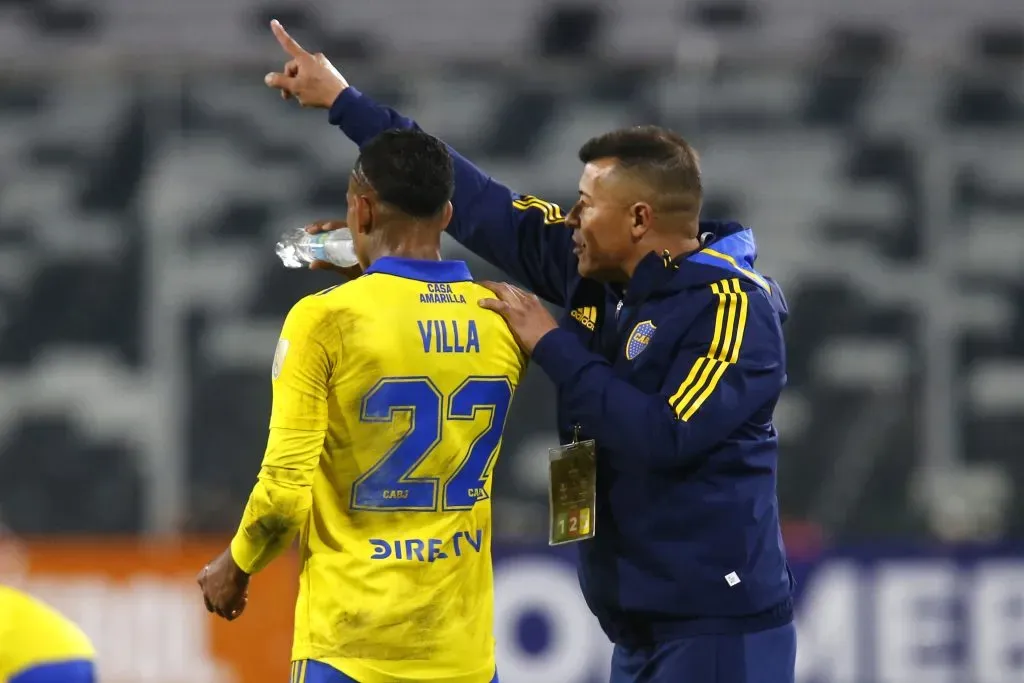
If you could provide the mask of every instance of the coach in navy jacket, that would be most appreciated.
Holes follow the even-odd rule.
[[[603,135],[584,146],[580,200],[567,215],[557,205],[515,193],[455,153],[456,185],[449,235],[541,296],[567,310],[557,325],[534,297],[502,284],[492,305],[505,315],[521,343],[557,386],[559,434],[571,440],[575,429],[598,444],[596,538],[578,543],[580,584],[586,601],[615,645],[612,681],[675,683],[786,683],[792,681],[795,652],[791,578],[781,537],[776,489],[779,440],[771,418],[786,378],[782,324],[788,312],[778,284],[754,270],[756,247],[752,231],[736,223],[698,222],[701,187],[695,154],[679,136],[650,126]],[[415,122],[370,99],[338,78],[342,88],[330,107],[329,119],[359,146],[390,128],[417,128]],[[267,83],[295,96],[304,95],[302,78],[330,79],[321,56]],[[318,105],[306,92],[304,104]],[[664,181],[683,178],[675,187]]]

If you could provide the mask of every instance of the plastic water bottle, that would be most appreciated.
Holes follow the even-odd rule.
[[[353,266],[358,263],[350,230],[345,228],[314,234],[307,233],[302,227],[285,233],[276,244],[276,253],[286,268],[301,268],[316,260],[324,261],[343,268]]]

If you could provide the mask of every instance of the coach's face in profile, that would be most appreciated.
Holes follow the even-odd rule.
[[[634,181],[622,173],[614,158],[605,158],[586,163],[579,184],[579,198],[566,218],[566,226],[573,230],[574,252],[578,257],[578,273],[585,277],[608,282],[626,282],[642,256],[640,242],[650,226],[651,208],[645,203],[631,201]]]

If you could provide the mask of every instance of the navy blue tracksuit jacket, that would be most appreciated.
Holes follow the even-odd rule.
[[[455,212],[448,231],[456,240],[548,300],[566,309],[559,328],[542,338],[531,357],[558,387],[558,433],[567,441],[578,424],[582,438],[595,438],[598,445],[597,532],[595,539],[579,543],[579,580],[586,600],[612,642],[623,644],[658,642],[696,634],[752,633],[792,621],[792,581],[781,536],[776,491],[778,444],[772,413],[786,380],[785,351],[781,326],[787,310],[779,285],[754,271],[756,248],[751,231],[736,223],[703,222],[704,249],[673,262],[651,252],[623,288],[580,277],[561,209],[554,204],[514,193],[456,154]],[[417,127],[414,122],[349,87],[331,107],[330,121],[361,145],[386,129]]]

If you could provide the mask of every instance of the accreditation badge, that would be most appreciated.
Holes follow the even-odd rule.
[[[595,535],[596,521],[596,442],[592,440],[578,441],[579,426],[572,443],[549,450],[549,544],[555,546],[591,538]]]

